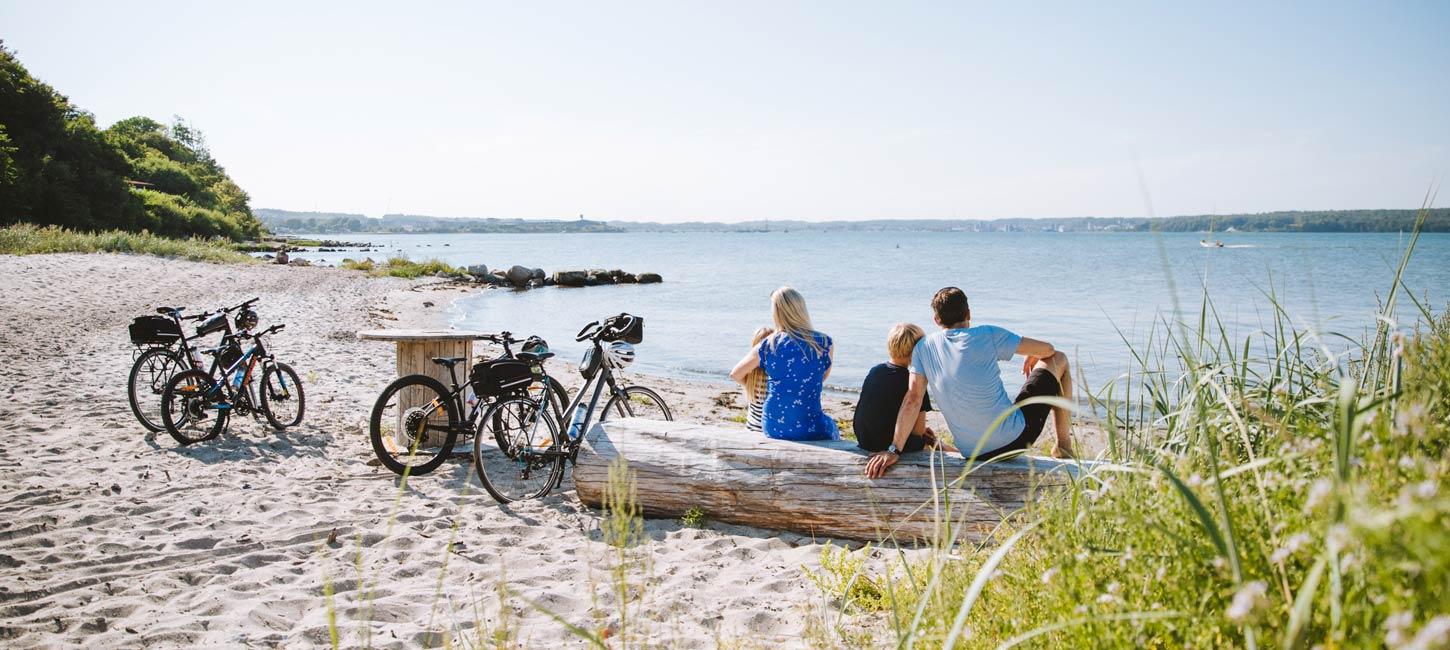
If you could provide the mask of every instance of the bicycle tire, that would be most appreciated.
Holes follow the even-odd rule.
[[[559,481],[563,471],[565,458],[561,452],[559,428],[552,414],[536,401],[521,397],[500,399],[490,406],[480,419],[474,438],[473,460],[476,473],[486,491],[499,503],[508,503],[546,496]],[[542,478],[536,486],[525,482]],[[493,427],[492,433],[484,430]]]
[[[268,366],[262,374],[259,395],[260,407],[269,423],[276,429],[285,429],[300,424],[304,417],[306,404],[303,386],[295,370],[287,364],[279,362]],[[272,407],[273,400],[284,401],[296,401],[296,414],[286,421],[278,417]],[[275,391],[271,381],[274,377],[278,378],[280,392]]]
[[[376,401],[369,420],[369,439],[375,454],[383,466],[401,476],[415,476],[430,473],[442,464],[451,454],[458,434],[457,427],[461,420],[456,402],[438,380],[425,375],[409,375],[395,380],[385,388]],[[437,405],[442,405],[449,421],[443,442],[436,452],[422,449],[425,453],[419,454],[421,441],[415,432],[413,444],[405,449],[399,447],[394,436],[396,425],[389,425],[383,420],[400,417],[397,413],[388,414],[384,412],[402,405],[393,401],[406,387],[426,392],[412,402],[431,405],[435,410],[429,412],[426,408],[416,412],[424,414],[419,426],[427,427],[427,417],[435,417]],[[396,452],[404,452],[414,460],[422,460],[417,464],[400,463],[395,457]]]
[[[145,351],[134,362],[128,377],[128,400],[133,413],[142,426],[150,432],[159,432],[165,430],[165,425],[161,421],[161,414],[159,409],[161,396],[167,382],[183,367],[181,355],[169,348],[156,347]],[[158,357],[164,358],[163,366],[159,371],[151,372],[149,365]],[[156,407],[154,413],[147,413],[141,403],[144,399]],[[144,379],[146,393],[141,394],[140,376],[145,371],[151,375]]]
[[[226,409],[206,408],[215,402],[207,397],[219,386],[208,372],[193,369],[178,373],[169,380],[162,394],[162,420],[167,431],[179,444],[186,445],[213,439],[225,428],[230,412]],[[200,423],[200,417],[206,417],[207,410],[212,413],[209,428],[193,426]],[[200,431],[201,435],[192,435],[193,431]]]
[[[673,421],[672,414],[662,397],[651,389],[641,386],[633,385],[622,388],[609,399],[600,415],[599,421],[604,422],[612,417],[644,417],[655,419],[661,417],[666,421]],[[644,402],[653,402],[653,406],[647,406]],[[631,406],[632,401],[636,406]]]

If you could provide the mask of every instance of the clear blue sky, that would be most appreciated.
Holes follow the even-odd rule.
[[[1140,167],[1159,215],[1289,209],[1417,207],[1426,188],[1450,169],[1450,2],[1335,3],[840,3],[593,3],[30,2],[0,0],[0,36],[30,70],[107,124],[128,116],[185,117],[206,133],[214,154],[261,207],[382,214],[386,211],[445,216],[568,217],[670,221],[689,220],[1138,216],[1147,213],[1135,169]]]

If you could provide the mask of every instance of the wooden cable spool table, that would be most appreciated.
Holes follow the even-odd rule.
[[[392,341],[396,343],[396,368],[398,377],[416,374],[424,374],[438,380],[446,389],[455,378],[460,384],[467,382],[473,356],[473,342],[491,334],[482,332],[459,330],[391,329],[361,331],[357,333],[358,339],[368,341]],[[397,443],[406,445],[410,442],[402,434],[404,430],[401,419],[406,411],[429,400],[427,390],[408,389],[399,395],[398,421],[395,430],[398,435]],[[456,367],[457,377],[450,377],[448,368],[430,361],[435,357],[460,357],[466,359]],[[444,433],[436,431],[430,434],[424,445],[442,445]],[[434,416],[435,424],[446,425],[446,411]]]

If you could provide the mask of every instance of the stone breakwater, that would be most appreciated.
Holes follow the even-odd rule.
[[[609,270],[599,269],[560,271],[549,274],[542,269],[515,265],[508,268],[489,269],[485,264],[466,266],[467,275],[476,283],[521,289],[549,286],[580,287],[619,284],[646,284],[662,282],[662,277],[656,273],[632,273],[617,269]]]

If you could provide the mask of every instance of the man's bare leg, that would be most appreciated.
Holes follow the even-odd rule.
[[[1055,376],[1061,388],[1060,396],[1074,403],[1070,363],[1066,355],[1060,350],[1050,357],[1038,360],[1033,369],[1045,368]],[[1069,409],[1053,406],[1054,425],[1057,440],[1054,455],[1060,457],[1071,457],[1073,453],[1070,426],[1071,417]]]

